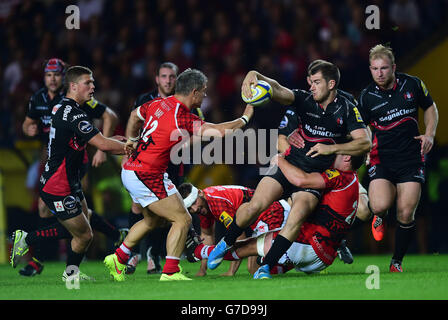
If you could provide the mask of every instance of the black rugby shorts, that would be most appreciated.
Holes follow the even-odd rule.
[[[270,177],[274,179],[279,182],[282,186],[284,191],[282,196],[283,200],[288,198],[294,193],[301,191],[310,193],[317,197],[318,200],[320,200],[322,195],[322,191],[320,190],[308,188],[304,188],[298,187],[290,183],[287,179],[283,174],[281,170],[276,166],[270,168],[266,176]]]
[[[83,191],[76,192],[72,194],[64,196],[59,196],[50,194],[40,191],[40,195],[42,199],[55,217],[61,220],[65,220],[76,217],[82,213],[82,201],[84,198]]]
[[[425,168],[424,164],[416,164],[406,165],[405,163],[401,165],[394,165],[379,163],[381,164],[370,165],[368,169],[368,173],[370,180],[379,179],[385,179],[389,181],[394,184],[400,183],[411,182],[417,182],[423,184],[425,181]]]

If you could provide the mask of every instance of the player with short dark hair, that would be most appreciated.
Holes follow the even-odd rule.
[[[321,172],[331,167],[337,154],[359,155],[368,152],[371,146],[366,128],[360,114],[355,105],[337,92],[337,85],[339,81],[339,72],[327,72],[335,69],[331,63],[326,62],[315,66],[310,77],[310,92],[302,90],[292,90],[282,86],[278,82],[255,71],[250,71],[243,80],[242,91],[244,96],[251,97],[251,86],[262,80],[268,82],[272,88],[272,99],[284,105],[295,107],[296,115],[299,119],[299,132],[306,141],[304,149],[291,146],[286,156],[289,161],[307,172]],[[310,188],[299,188],[289,183],[280,170],[273,166],[270,175],[263,177],[257,186],[254,196],[249,203],[239,207],[235,221],[212,252],[208,261],[208,267],[213,270],[220,264],[224,255],[235,242],[237,238],[252,221],[275,200],[288,197],[292,194],[293,203],[289,217],[285,226],[277,237],[266,260],[276,262],[287,249],[298,235],[297,224],[315,209],[321,196],[321,191]],[[347,139],[349,133],[352,139]]]
[[[381,45],[376,45],[370,51],[369,60],[371,73],[373,80],[361,93],[359,98],[360,110],[366,123],[370,125],[372,132],[373,147],[370,153],[368,172],[370,179],[369,189],[370,207],[375,216],[372,222],[372,232],[376,240],[380,241],[383,237],[385,229],[383,219],[391,207],[396,202],[398,227],[396,228],[394,253],[390,265],[390,272],[402,272],[402,260],[405,255],[416,228],[415,219],[415,212],[420,199],[422,185],[425,181],[425,157],[432,148],[438,122],[438,110],[423,81],[417,77],[402,73],[396,72],[395,58],[391,48]],[[418,117],[419,107],[424,111],[425,134],[419,134]]]

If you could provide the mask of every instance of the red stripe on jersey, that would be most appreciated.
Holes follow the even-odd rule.
[[[371,122],[371,125],[375,128],[379,130],[384,131],[389,130],[401,124],[406,121],[412,120],[413,121],[418,125],[418,120],[412,117],[405,117],[400,120],[386,126],[382,126],[380,125],[375,121]]]
[[[375,133],[372,143],[372,149],[370,153],[370,165],[372,166],[380,163],[378,147],[378,140],[376,135]]]
[[[65,157],[63,161],[58,168],[56,172],[52,175],[46,183],[42,190],[49,194],[61,196],[69,195],[71,193],[71,189],[68,180],[67,175],[66,160]]]

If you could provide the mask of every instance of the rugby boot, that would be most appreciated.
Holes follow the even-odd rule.
[[[380,217],[375,215],[372,221],[372,234],[374,238],[376,241],[380,241],[383,239],[385,231],[385,224],[383,218]]]
[[[269,265],[265,264],[258,268],[256,272],[254,273],[253,278],[254,279],[271,279],[272,277],[270,274],[270,272]]]
[[[402,265],[401,261],[396,260],[392,259],[390,265],[390,272],[403,272]]]
[[[337,251],[338,256],[340,260],[344,262],[346,264],[352,264],[354,260],[352,255],[349,249],[346,245],[346,241],[345,239],[341,241],[341,244]]]
[[[207,267],[211,270],[213,270],[217,268],[221,263],[226,253],[230,250],[230,246],[228,246],[224,240],[224,238],[222,238],[211,252],[210,252],[207,263]]]
[[[22,230],[15,230],[12,236],[13,246],[11,251],[10,262],[13,268],[17,268],[16,267],[20,260],[29,250],[28,244],[26,243],[25,239],[28,233]]]
[[[116,281],[120,282],[125,280],[126,266],[126,264],[123,264],[119,262],[117,257],[115,253],[105,257],[104,261],[103,261],[110,274],[114,281]]]

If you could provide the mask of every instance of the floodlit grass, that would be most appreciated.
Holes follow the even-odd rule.
[[[186,274],[194,279],[193,281],[167,282],[159,282],[159,275],[146,275],[146,262],[139,265],[135,274],[127,277],[127,281],[118,284],[111,281],[101,261],[87,261],[82,263],[81,270],[97,280],[92,283],[80,282],[80,288],[69,290],[61,279],[65,264],[58,262],[47,262],[41,275],[30,278],[19,276],[18,271],[23,265],[14,270],[8,265],[0,265],[0,299],[7,300],[214,300],[348,300],[448,300],[448,255],[406,255],[403,265],[404,273],[398,274],[388,272],[390,256],[361,256],[355,256],[355,262],[351,265],[344,265],[339,259],[322,274],[310,275],[292,271],[284,275],[275,276],[272,280],[253,280],[247,271],[245,261],[241,266],[239,271],[235,277],[223,277],[219,275],[227,270],[229,262],[225,262],[217,270],[209,271],[207,277],[195,277],[199,264],[192,264],[183,260],[181,264]],[[367,289],[366,282],[372,283],[371,273],[366,273],[366,269],[370,264],[379,268],[379,289]]]

